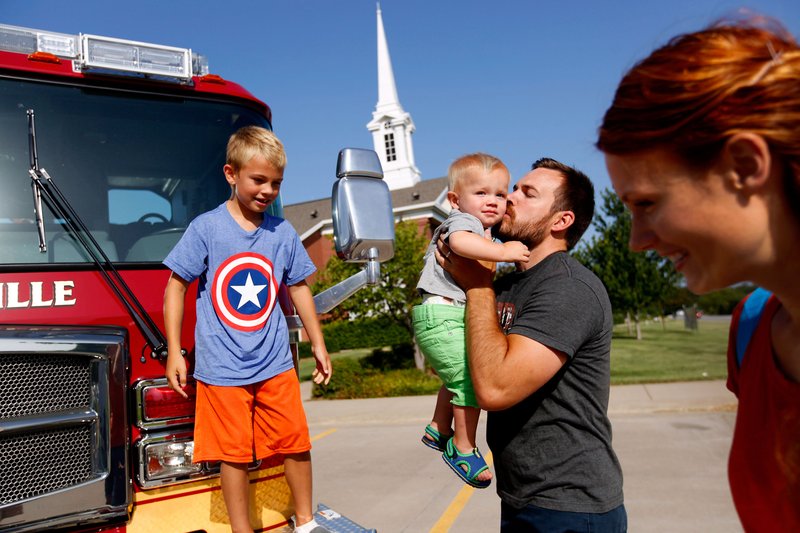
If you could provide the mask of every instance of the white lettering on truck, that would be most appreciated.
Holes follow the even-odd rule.
[[[76,304],[76,300],[73,296],[74,281],[52,281],[52,290],[48,291],[48,296],[52,295],[52,298],[45,299],[44,281],[34,281],[28,283],[28,289],[27,296],[20,295],[20,282],[0,282],[0,309],[38,308],[42,307],[71,306]]]

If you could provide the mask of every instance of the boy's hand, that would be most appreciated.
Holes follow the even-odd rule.
[[[316,363],[316,367],[312,373],[312,379],[315,384],[322,384],[327,385],[331,379],[332,373],[332,366],[330,358],[326,348],[324,345],[316,347],[312,345],[312,350]]]
[[[186,362],[182,354],[180,349],[169,349],[166,366],[166,378],[171,389],[177,392],[184,398],[188,398],[187,393],[182,389],[186,386],[187,376],[187,367]]]
[[[526,245],[519,241],[510,241],[502,244],[503,248],[503,262],[527,262],[530,257],[530,251]]]

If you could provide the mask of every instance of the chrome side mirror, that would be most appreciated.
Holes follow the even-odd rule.
[[[332,215],[335,239],[335,248],[339,257],[346,261],[367,263],[363,269],[346,279],[314,296],[317,313],[321,314],[329,311],[363,287],[378,284],[380,280],[380,263],[391,259],[394,254],[394,219],[390,192],[387,185],[383,180],[383,173],[377,154],[372,150],[349,148],[340,151],[337,162],[337,181],[333,184],[332,203]],[[299,326],[299,317],[287,317],[290,328]]]
[[[336,254],[347,262],[387,261],[394,256],[394,218],[390,191],[383,179],[383,173],[378,156],[373,150],[350,148],[339,151],[336,174],[338,180],[333,184],[332,201],[332,213]]]

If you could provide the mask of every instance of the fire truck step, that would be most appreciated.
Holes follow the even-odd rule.
[[[376,529],[372,529],[364,528],[348,518],[320,503],[314,515],[316,522],[334,533],[376,533]]]

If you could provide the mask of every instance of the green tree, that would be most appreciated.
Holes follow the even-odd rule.
[[[415,221],[405,221],[397,224],[395,228],[395,253],[393,258],[381,265],[381,280],[379,284],[363,288],[346,300],[332,312],[333,319],[343,319],[347,317],[367,317],[380,315],[386,316],[406,329],[413,339],[413,327],[411,313],[412,307],[421,301],[416,286],[422,268],[424,254],[429,242],[428,238],[419,232],[418,225]],[[346,263],[334,255],[329,261],[312,288],[315,294],[358,272],[364,265],[359,263]]]
[[[628,245],[631,226],[631,214],[613,192],[607,189],[601,193],[602,202],[601,213],[596,215],[593,224],[597,233],[589,243],[576,250],[575,257],[593,271],[604,282],[614,311],[625,315],[627,320],[632,317],[636,325],[636,338],[641,339],[640,317],[646,314],[655,314],[662,317],[667,302],[672,296],[679,278],[669,262],[661,258],[652,249],[642,253],[632,252]]]

